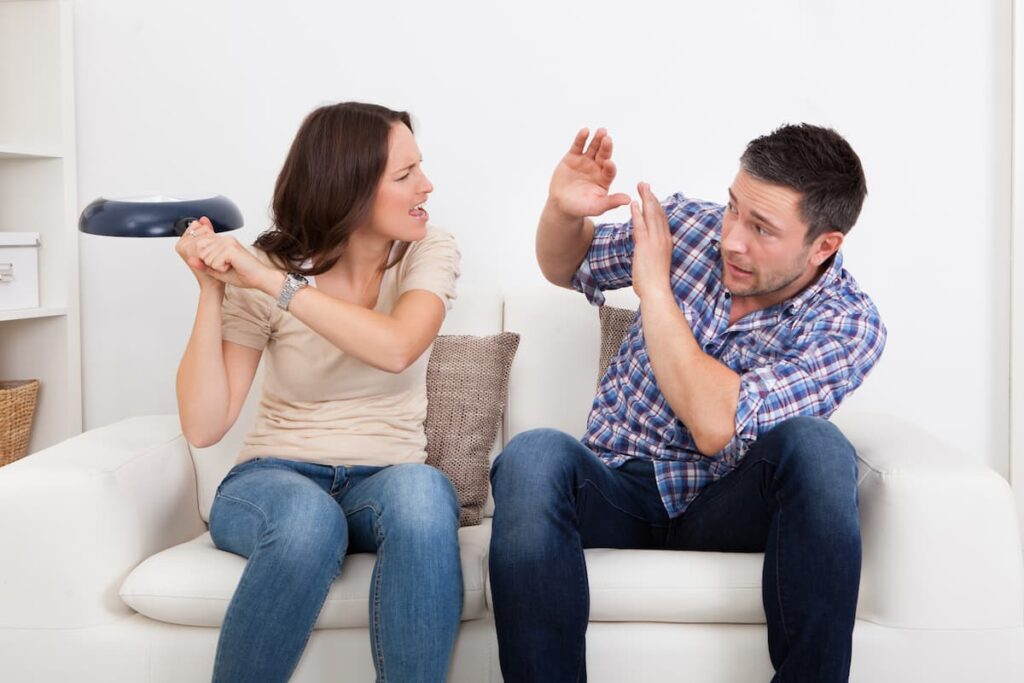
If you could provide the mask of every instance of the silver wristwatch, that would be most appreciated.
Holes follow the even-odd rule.
[[[307,278],[300,274],[296,273],[288,273],[277,301],[277,306],[283,310],[287,310],[292,299],[297,292],[308,284]]]

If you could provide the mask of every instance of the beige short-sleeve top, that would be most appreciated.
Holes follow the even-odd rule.
[[[396,374],[378,370],[341,351],[286,311],[279,310],[274,299],[255,289],[226,288],[222,308],[222,339],[263,351],[263,387],[255,423],[245,440],[238,462],[257,457],[277,457],[335,465],[385,465],[425,461],[426,370],[430,349],[403,372]],[[430,226],[424,239],[411,244],[404,258],[384,274],[375,310],[388,314],[404,291],[424,290],[439,296],[448,311],[455,296],[455,283],[459,273],[459,252],[452,234]],[[256,256],[269,265],[267,254],[255,249]]]

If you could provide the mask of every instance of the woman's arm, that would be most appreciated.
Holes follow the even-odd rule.
[[[437,295],[425,290],[410,290],[400,296],[390,314],[379,313],[332,297],[311,287],[305,287],[294,296],[288,310],[298,319],[341,350],[372,366],[387,372],[400,373],[416,361],[429,347],[437,335],[446,314],[445,305]],[[276,297],[276,293],[266,292]]]
[[[237,419],[253,381],[263,351],[221,340],[221,297],[204,296],[205,292],[201,296],[192,333],[178,369],[176,384],[178,410],[183,432],[188,442],[199,447],[207,447],[220,441]]]
[[[434,340],[445,317],[446,307],[439,295],[427,290],[411,289],[400,295],[393,310],[385,314],[337,299],[312,287],[304,287],[297,292],[289,304],[288,311],[307,326],[341,350],[376,368],[393,373],[402,372],[419,358]],[[230,235],[211,235],[197,239],[205,272],[221,281],[238,287],[259,289],[274,300],[278,298],[285,280],[285,274],[264,264]]]
[[[209,273],[195,254],[199,239],[213,234],[212,227],[204,218],[204,223],[193,223],[175,248],[196,275],[200,288],[200,293],[196,316],[191,335],[178,369],[176,387],[179,417],[185,437],[192,444],[203,447],[217,443],[230,428],[237,418],[253,380],[262,352],[230,342],[222,341],[221,328],[224,284]]]

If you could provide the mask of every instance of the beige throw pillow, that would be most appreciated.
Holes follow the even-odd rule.
[[[521,337],[516,333],[504,332],[490,336],[439,335],[435,340],[427,368],[427,392],[428,404],[425,426],[427,441],[427,463],[439,469],[449,477],[458,492],[460,507],[460,526],[479,524],[482,518],[482,508],[487,499],[489,488],[489,455],[500,425],[506,401],[509,371]]]
[[[599,311],[601,334],[600,354],[597,380],[598,386],[606,373],[611,360],[616,355],[636,317],[637,310],[613,307],[605,305],[600,307]]]

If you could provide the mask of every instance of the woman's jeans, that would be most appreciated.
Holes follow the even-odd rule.
[[[210,515],[210,531],[216,547],[249,558],[223,621],[214,668],[214,681],[287,681],[298,663],[333,580],[338,575],[347,552],[377,553],[369,600],[370,643],[378,682],[444,682],[462,608],[462,576],[457,535],[459,507],[454,489],[444,474],[424,464],[402,464],[382,468],[362,466],[337,467],[272,458],[259,458],[236,465],[219,486]],[[345,670],[338,670],[336,680],[347,680]]]
[[[583,549],[592,547],[764,552],[762,595],[767,624],[769,649],[777,681],[839,682],[848,680],[861,562],[861,549],[857,503],[857,467],[853,448],[836,428],[823,419],[793,418],[760,437],[733,472],[704,488],[680,518],[669,519],[662,503],[650,460],[632,460],[613,470],[576,439],[555,430],[534,430],[516,436],[494,463],[491,476],[495,501],[490,557],[490,577],[502,672],[506,681],[585,682],[585,636],[589,614],[589,590]],[[687,680],[687,661],[679,660],[679,680]]]

